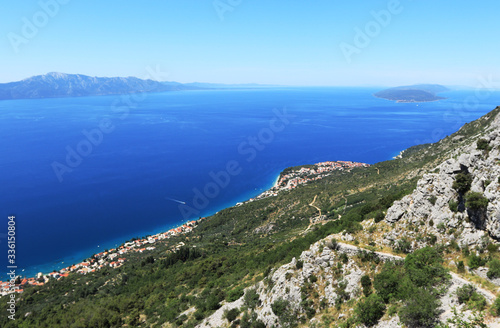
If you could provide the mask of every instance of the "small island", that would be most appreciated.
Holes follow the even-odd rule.
[[[446,98],[436,95],[441,92],[448,91],[449,89],[441,85],[435,84],[421,84],[419,85],[403,86],[386,89],[378,92],[374,94],[375,97],[403,103],[414,102],[425,102],[436,101],[441,100]]]

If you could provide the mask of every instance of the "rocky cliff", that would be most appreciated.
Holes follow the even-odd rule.
[[[426,224],[445,230],[449,228],[461,230],[458,239],[461,245],[470,245],[477,244],[486,233],[496,240],[500,239],[500,209],[499,205],[500,193],[500,117],[496,116],[487,130],[471,139],[471,143],[452,152],[451,157],[436,168],[434,173],[425,174],[418,182],[416,190],[411,194],[396,202],[387,212],[385,220],[391,224],[400,221],[415,224],[423,220]],[[473,201],[466,202],[474,195],[479,199],[475,205]]]

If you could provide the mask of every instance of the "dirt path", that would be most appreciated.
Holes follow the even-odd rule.
[[[316,208],[319,212],[319,216],[321,216],[322,215],[321,210],[320,208],[314,205],[315,202],[317,198],[317,196],[316,194],[313,200],[313,201],[308,205],[313,207]]]

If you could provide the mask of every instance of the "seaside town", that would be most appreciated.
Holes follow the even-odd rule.
[[[22,293],[24,288],[28,285],[35,286],[42,286],[52,279],[60,280],[72,273],[85,274],[99,270],[105,267],[116,268],[121,267],[126,260],[125,254],[135,252],[141,253],[155,249],[154,244],[159,241],[190,232],[205,218],[203,217],[198,220],[189,222],[177,228],[141,239],[136,239],[125,243],[119,247],[111,249],[95,254],[88,259],[84,261],[47,274],[39,273],[34,277],[29,278],[18,276],[12,281],[0,281],[0,295],[6,295],[15,292]],[[254,198],[251,198],[248,202],[278,195],[280,191],[291,190],[303,184],[324,178],[337,170],[348,170],[358,167],[366,167],[370,166],[369,164],[347,161],[328,161],[317,163],[311,166],[303,167],[297,170],[290,171],[280,176],[276,184],[270,189]],[[176,248],[183,247],[182,241]]]
[[[369,167],[369,164],[349,161],[327,161],[314,164],[313,167],[302,167],[298,170],[290,172],[280,176],[277,182],[273,187],[254,198],[252,198],[248,201],[254,201],[269,197],[276,196],[282,191],[291,190],[303,184],[313,181],[322,179],[331,174],[331,172],[339,170],[350,170],[357,167]]]
[[[36,277],[29,278],[18,276],[12,281],[0,281],[0,295],[3,296],[15,292],[22,293],[24,288],[28,285],[35,286],[42,286],[52,279],[58,280],[67,276],[71,273],[85,274],[99,270],[105,267],[117,268],[123,265],[126,260],[123,256],[128,253],[137,252],[142,253],[146,251],[150,251],[155,249],[154,244],[159,241],[168,239],[174,236],[190,232],[206,217],[203,217],[198,220],[188,222],[177,228],[141,239],[137,239],[127,242],[119,247],[95,254],[85,261],[75,264],[59,270],[55,270],[49,274],[38,273]],[[181,242],[175,248],[181,248],[185,244]]]

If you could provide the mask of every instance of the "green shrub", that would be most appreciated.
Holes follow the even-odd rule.
[[[219,300],[218,299],[216,295],[212,294],[210,294],[208,298],[206,300],[206,308],[209,310],[216,310],[220,308]]]
[[[384,315],[385,309],[386,307],[381,297],[376,294],[372,294],[358,302],[355,311],[356,316],[358,321],[368,326],[372,326],[378,323],[379,319]]]
[[[377,264],[380,262],[380,259],[377,254],[373,251],[368,252],[364,250],[360,250],[357,255],[359,259],[363,262],[367,262],[369,261],[373,262]]]
[[[248,308],[253,309],[256,307],[260,306],[260,303],[259,296],[255,289],[253,288],[246,290],[244,297],[244,303]]]
[[[232,322],[236,319],[240,312],[240,310],[236,308],[234,308],[228,311],[225,311],[224,316],[225,314],[225,318],[230,322]]]
[[[487,245],[487,249],[489,253],[494,253],[498,251],[498,245],[492,244],[494,243],[490,243]]]
[[[494,259],[489,262],[489,269],[487,273],[488,278],[490,279],[499,278],[500,276],[500,260],[496,259]]]
[[[299,260],[297,260],[296,264],[296,268],[298,269],[302,269],[303,267],[303,261]]]
[[[489,150],[489,144],[487,140],[480,138],[482,139],[478,139],[476,143],[476,146],[478,150]]]
[[[455,240],[451,240],[449,246],[449,247],[451,250],[460,251],[460,247],[456,241]],[[453,232],[451,228],[448,232],[448,234],[453,235],[454,231]]]
[[[470,284],[468,284],[461,287],[457,288],[456,293],[458,300],[459,303],[461,304],[466,303],[470,300],[472,296],[475,291],[475,287]]]
[[[240,298],[244,294],[243,287],[236,287],[228,292],[226,299],[228,302],[232,302],[235,301]]]
[[[470,190],[472,179],[471,174],[462,172],[457,174],[454,181],[452,186],[458,193],[463,194]]]
[[[274,314],[279,317],[283,316],[286,312],[289,305],[289,302],[280,298],[280,299],[275,300],[272,304],[271,307]]]
[[[378,211],[377,211],[374,217],[375,224],[376,223],[377,223],[383,220],[385,217],[384,213],[380,210]]]
[[[445,224],[441,222],[442,223],[439,223],[436,227],[438,230],[439,231],[442,233],[446,230],[446,228]]]
[[[474,292],[471,297],[471,298],[468,303],[468,305],[471,310],[482,311],[484,310],[487,304],[486,300],[484,296],[476,292]]]
[[[405,238],[401,238],[403,239],[398,240],[393,248],[395,252],[399,253],[403,253],[407,254],[412,250],[411,243],[410,241]]]
[[[434,327],[439,313],[439,302],[436,296],[426,289],[421,288],[414,291],[413,295],[399,311],[399,317],[404,324],[410,327]]]
[[[361,283],[363,290],[363,294],[366,296],[370,295],[372,283],[370,277],[367,275],[365,275],[361,277]]]
[[[437,200],[437,197],[433,195],[429,197],[428,200],[432,205],[435,205]]]
[[[197,310],[194,314],[194,318],[199,321],[203,319],[205,318],[203,317],[205,317],[203,312],[199,310]]]
[[[465,271],[465,266],[463,261],[459,261],[456,266],[457,266],[457,271],[460,273],[464,273]]]
[[[480,267],[480,266],[484,266],[486,264],[486,260],[482,258],[474,253],[473,253],[469,255],[468,260],[468,265],[470,268],[470,269],[474,270]]]
[[[312,284],[313,283],[317,282],[318,278],[314,275],[310,275],[312,276],[309,276],[309,280]]]
[[[398,310],[398,306],[394,304],[392,306],[391,304],[387,310],[387,314],[389,317],[393,317],[396,313],[397,315]]]
[[[454,200],[450,200],[448,204],[451,211],[455,213],[458,212],[458,202]]]
[[[429,287],[434,286],[446,280],[447,278],[447,271],[442,265],[443,260],[440,253],[434,248],[426,247],[417,250],[413,253],[408,255],[405,260],[404,266],[409,277],[414,284],[418,287]]]
[[[474,192],[469,192],[466,196],[466,204],[465,202],[466,207],[472,210],[476,210],[485,209],[488,205],[488,199],[481,194],[482,193]]]
[[[433,235],[435,234],[430,234],[426,237],[426,241],[430,243],[431,245],[435,245],[437,241],[437,236]]]
[[[404,273],[403,270],[403,266],[398,263],[392,262],[388,262],[384,264],[384,265],[380,273],[375,275],[373,285],[379,296],[387,303],[389,302],[391,298],[398,298],[399,284]]]
[[[494,315],[496,316],[500,316],[500,297],[497,297],[494,302],[491,308]]]

